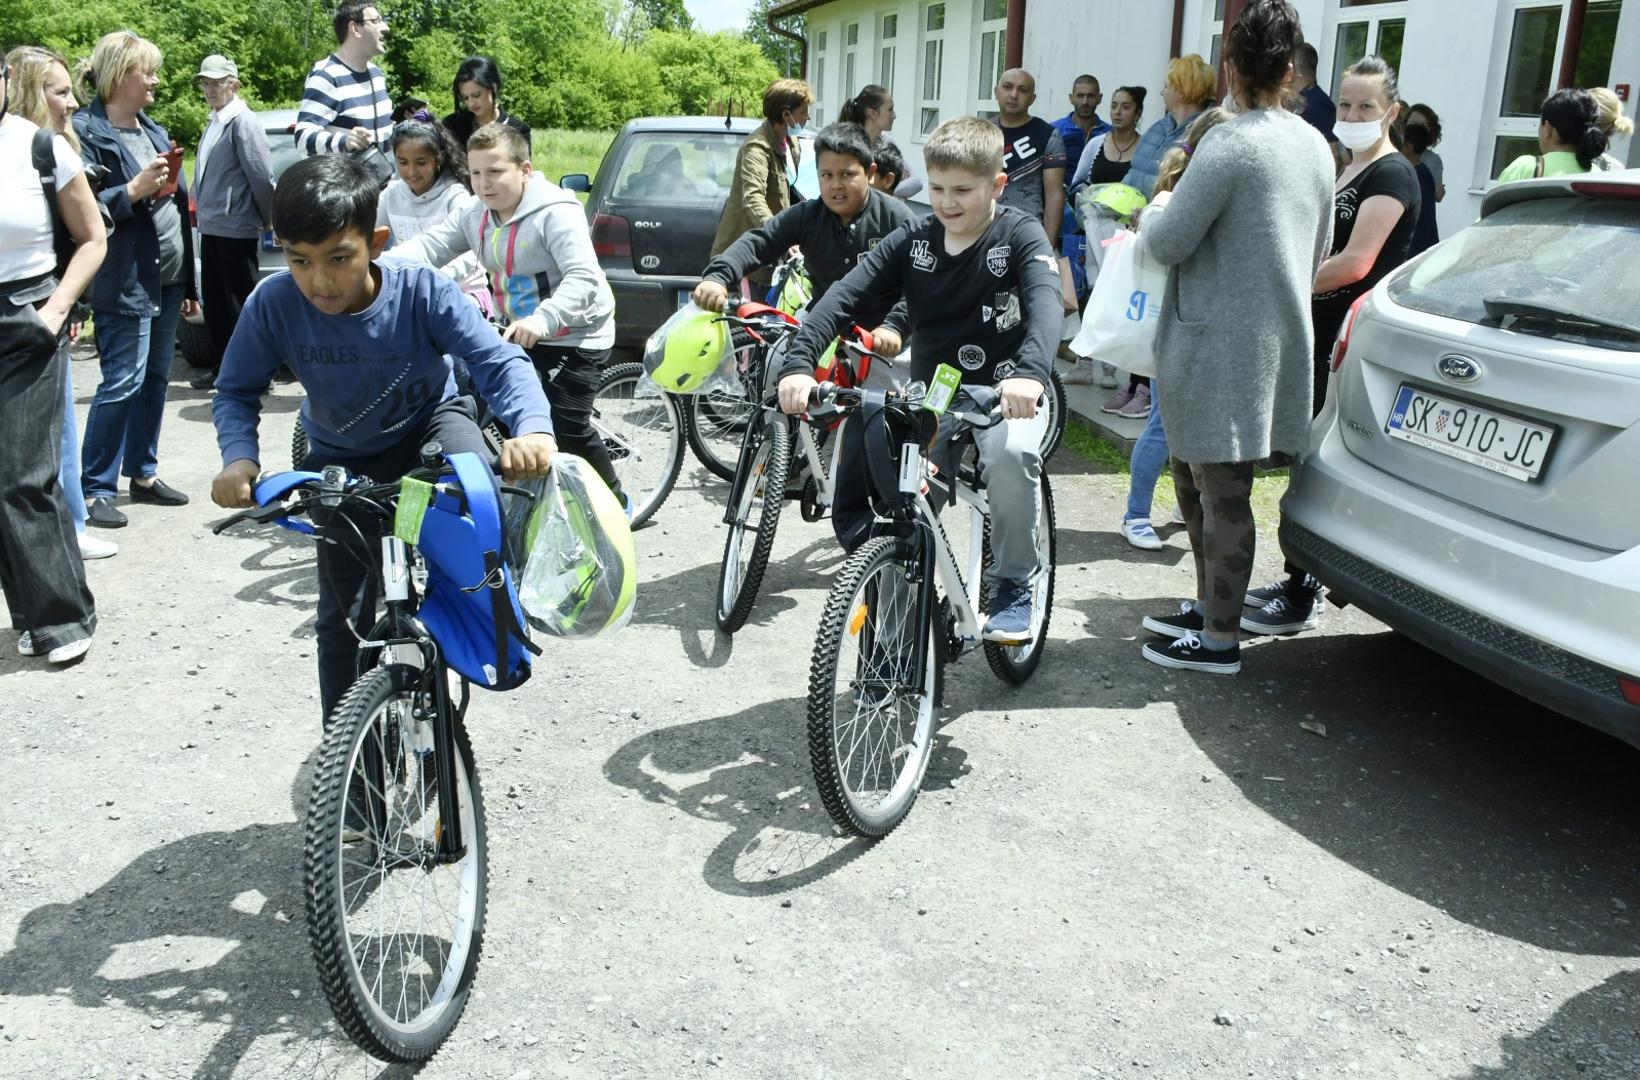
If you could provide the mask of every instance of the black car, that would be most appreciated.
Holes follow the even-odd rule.
[[[560,183],[568,189],[589,192],[586,208],[594,246],[616,300],[616,351],[641,351],[648,336],[688,298],[709,260],[712,242],[732,183],[737,154],[744,139],[761,121],[747,118],[694,117],[653,117],[629,121],[621,130],[602,160],[595,183],[582,173],[564,177]],[[813,172],[811,143],[800,156],[809,176]]]

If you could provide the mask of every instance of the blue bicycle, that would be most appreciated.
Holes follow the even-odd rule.
[[[304,865],[306,910],[313,953],[329,1004],[345,1033],[364,1050],[389,1061],[414,1062],[430,1057],[454,1029],[468,1000],[482,946],[486,905],[487,851],[483,794],[464,722],[471,683],[459,655],[472,644],[455,641],[449,607],[434,600],[511,586],[510,572],[500,562],[500,521],[493,475],[476,455],[444,457],[436,442],[423,449],[423,468],[385,484],[342,471],[272,473],[256,485],[258,507],[233,515],[213,527],[217,534],[241,522],[274,523],[325,542],[359,541],[359,522],[375,519],[383,526],[376,572],[386,614],[359,641],[359,676],[328,719],[306,815]],[[394,534],[405,492],[428,498],[417,544]],[[508,675],[492,666],[475,677],[494,687]],[[451,673],[461,676],[458,701],[451,695]],[[502,486],[500,492],[528,499],[529,491]]]

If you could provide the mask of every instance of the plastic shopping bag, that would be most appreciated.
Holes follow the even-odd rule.
[[[1105,242],[1102,265],[1082,318],[1082,328],[1070,348],[1079,356],[1089,356],[1133,374],[1149,376],[1157,374],[1153,350],[1167,275],[1144,253],[1137,234],[1121,230]]]
[[[554,636],[575,640],[590,640],[626,625],[634,608],[637,578],[634,545],[628,521],[620,502],[588,463],[572,454],[557,453],[547,476],[518,485],[532,491],[534,501],[508,495],[505,511],[505,525],[510,553],[515,564],[520,602],[529,626]]]
[[[668,393],[688,394],[738,391],[729,326],[718,316],[696,306],[692,300],[681,305],[646,341],[643,364],[648,379]]]

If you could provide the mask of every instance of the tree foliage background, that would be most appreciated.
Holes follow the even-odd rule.
[[[414,94],[444,113],[454,109],[451,81],[462,58],[475,52],[496,58],[504,77],[503,100],[508,110],[533,126],[606,130],[636,116],[716,112],[731,104],[737,113],[756,112],[763,88],[779,74],[760,43],[734,33],[703,34],[694,29],[681,0],[387,0],[383,9],[391,24],[382,64],[395,100]],[[203,56],[220,52],[237,62],[245,96],[256,109],[297,105],[308,69],[334,47],[333,0],[201,0],[79,0],[71,5],[29,0],[0,0],[0,46],[43,44],[60,50],[73,62],[86,58],[103,33],[128,28],[154,41],[166,56],[153,114],[184,146],[198,139],[207,111],[192,78]]]

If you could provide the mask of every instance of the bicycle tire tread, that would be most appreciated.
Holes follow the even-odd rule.
[[[736,526],[731,525],[721,561],[716,603],[719,629],[732,635],[745,625],[756,602],[771,554],[785,497],[785,490],[791,463],[790,425],[782,419],[770,426],[768,441],[771,448],[763,480],[764,496],[752,553],[732,606],[726,614],[722,609],[723,585]]]

